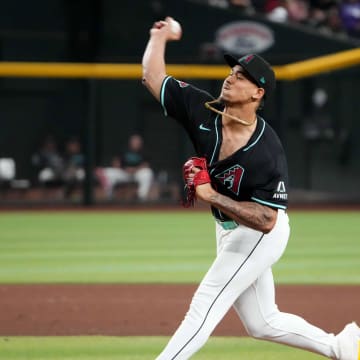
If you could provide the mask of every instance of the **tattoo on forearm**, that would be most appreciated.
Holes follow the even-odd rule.
[[[253,202],[238,202],[231,199],[216,192],[211,198],[211,204],[230,217],[239,223],[260,231],[267,231],[271,224],[272,228],[276,211],[266,206]]]

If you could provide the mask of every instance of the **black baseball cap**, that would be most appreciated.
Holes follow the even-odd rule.
[[[269,63],[260,56],[256,54],[249,54],[242,57],[238,59],[233,56],[229,54],[224,55],[225,60],[230,67],[234,67],[235,65],[239,65],[242,67],[253,82],[265,90],[265,97],[269,96],[275,88],[276,83],[275,76],[274,72]]]

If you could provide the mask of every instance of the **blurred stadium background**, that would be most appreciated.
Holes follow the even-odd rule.
[[[0,204],[5,206],[79,204],[127,204],[138,203],[131,186],[119,189],[110,200],[104,196],[94,175],[94,168],[109,165],[111,158],[123,151],[131,134],[138,133],[144,137],[146,153],[155,174],[155,182],[148,204],[177,204],[181,193],[181,167],[185,159],[193,153],[192,147],[181,128],[173,121],[166,120],[160,107],[141,85],[141,75],[131,73],[131,65],[139,65],[148,37],[149,29],[154,21],[170,15],[179,20],[183,27],[183,40],[175,44],[169,44],[166,60],[171,64],[223,65],[222,52],[229,51],[239,55],[252,51],[261,53],[271,64],[279,66],[357,48],[360,42],[359,38],[346,33],[344,28],[315,25],[311,19],[271,19],[265,11],[260,11],[259,1],[237,7],[234,1],[210,1],[70,0],[34,1],[15,0],[3,3],[0,14],[0,114],[1,120],[0,143],[0,160],[6,160],[0,168]],[[263,116],[279,133],[287,152],[290,172],[290,204],[358,204],[360,200],[359,182],[360,178],[360,144],[358,140],[360,125],[357,116],[360,112],[357,90],[360,84],[359,67],[356,65],[291,81],[278,80],[277,93],[266,106]],[[85,159],[84,169],[86,176],[71,196],[65,197],[63,184],[41,185],[31,158],[48,135],[56,139],[61,151],[69,138],[79,138]],[[61,63],[124,64],[122,77],[97,78],[49,76],[14,75],[1,70],[1,66],[10,62]],[[207,89],[215,95],[223,82],[210,73],[191,77],[185,71],[181,78]],[[317,2],[302,2],[310,6]],[[329,2],[336,7],[341,3]]]

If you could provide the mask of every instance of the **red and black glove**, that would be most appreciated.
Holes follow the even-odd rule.
[[[207,167],[206,159],[202,157],[192,157],[187,160],[183,166],[183,177],[185,184],[185,199],[182,206],[187,207],[194,206],[196,198],[196,186],[207,183],[212,183],[208,172]],[[198,168],[200,170],[194,174],[192,171],[194,167]]]

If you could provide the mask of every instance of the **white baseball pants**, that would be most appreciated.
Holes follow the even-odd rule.
[[[189,310],[181,324],[157,360],[183,360],[188,359],[204,345],[216,326],[233,305],[249,335],[256,338],[276,342],[303,349],[331,358],[336,358],[338,354],[335,336],[324,331],[310,324],[300,317],[290,314],[280,312],[275,302],[275,287],[271,267],[281,256],[285,250],[290,233],[287,214],[279,209],[276,225],[270,233],[264,234],[241,225],[233,230],[224,230],[220,225],[216,223],[217,255],[215,260],[194,294]]]

